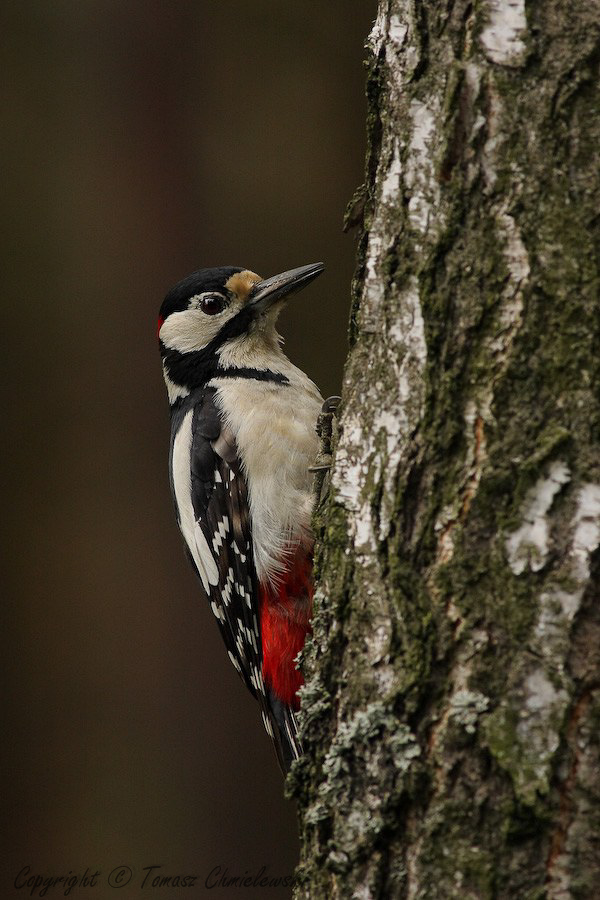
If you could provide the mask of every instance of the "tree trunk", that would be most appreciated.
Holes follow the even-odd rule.
[[[382,1],[369,41],[367,170],[348,356],[330,496],[320,512],[314,639],[305,652],[304,737],[307,753],[291,774],[290,790],[299,801],[302,847],[296,898],[600,898],[600,307],[598,303],[600,10],[597,0]]]

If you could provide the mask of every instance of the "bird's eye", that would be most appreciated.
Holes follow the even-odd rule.
[[[203,312],[208,315],[214,315],[222,312],[226,304],[224,298],[219,295],[212,295],[208,294],[201,298],[200,307]]]

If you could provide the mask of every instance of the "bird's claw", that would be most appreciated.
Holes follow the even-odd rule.
[[[320,446],[317,458],[309,470],[314,475],[313,486],[313,491],[316,509],[327,495],[329,488],[329,480],[328,476],[332,463],[332,447],[337,433],[336,420],[337,408],[342,398],[336,396],[331,396],[324,401],[321,412],[318,418],[316,429],[320,439]]]

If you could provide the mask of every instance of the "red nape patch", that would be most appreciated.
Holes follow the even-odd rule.
[[[158,339],[159,337],[160,330],[164,321],[164,317],[159,317],[158,320],[156,335]]]
[[[306,636],[310,631],[310,618],[312,610],[313,585],[312,580],[312,555],[303,551],[294,560],[291,568],[276,587],[260,585],[260,608],[263,661],[262,670],[264,679],[281,701],[295,710],[299,709],[298,689],[304,682],[303,676],[296,667],[294,659],[303,647]]]

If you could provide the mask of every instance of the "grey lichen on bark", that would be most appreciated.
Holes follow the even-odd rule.
[[[318,511],[314,635],[304,652],[303,729],[306,754],[293,768],[287,788],[298,800],[302,830],[298,897],[485,898],[600,897],[600,323],[598,258],[600,209],[600,6],[595,2],[382,0],[368,44],[368,151],[348,356],[329,501]]]

